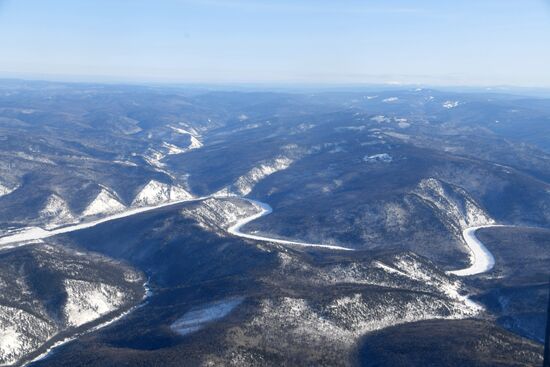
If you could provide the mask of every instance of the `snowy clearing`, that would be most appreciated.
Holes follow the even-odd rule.
[[[233,299],[227,299],[205,305],[203,307],[192,310],[186,313],[179,319],[174,322],[170,327],[175,332],[183,336],[199,330],[209,323],[223,318],[233,311],[237,306],[241,304],[244,298],[237,298]]]

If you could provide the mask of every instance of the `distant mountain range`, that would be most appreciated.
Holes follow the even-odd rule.
[[[550,100],[516,94],[516,90],[464,91],[409,88],[373,88],[342,91],[210,91],[175,87],[78,84],[4,80],[0,82],[0,265],[0,365],[68,366],[295,365],[391,365],[492,366],[541,365],[550,258]],[[480,274],[459,278],[448,271],[465,268],[474,260],[463,238],[464,229],[489,224],[506,225],[478,230],[476,236],[494,256],[495,267]],[[240,237],[230,227],[246,222],[239,230],[268,240]],[[247,198],[271,205],[273,212],[260,217],[262,207]],[[303,247],[300,241],[329,247]]]

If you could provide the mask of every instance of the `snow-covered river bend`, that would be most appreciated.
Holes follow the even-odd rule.
[[[200,201],[210,197],[210,196],[165,203],[154,206],[135,208],[92,221],[62,227],[48,231],[38,227],[30,228],[8,236],[0,237],[0,251],[30,243],[53,236],[93,227],[106,222],[127,217],[186,202]],[[495,262],[493,255],[479,239],[474,234],[480,228],[499,227],[503,225],[490,224],[463,229],[463,237],[470,252],[471,265],[466,268],[447,272],[457,276],[469,276],[483,273],[492,269]],[[242,232],[241,228],[254,220],[272,213],[273,209],[266,203],[246,198],[240,198],[262,209],[259,212],[239,220],[227,229],[228,233],[243,238],[286,245],[321,248],[344,251],[353,251],[353,249],[334,245],[328,245],[281,239]]]
[[[95,220],[62,227],[48,231],[37,227],[27,229],[11,235],[0,237],[0,251],[28,244],[35,243],[40,240],[60,234],[78,231],[96,226],[102,223],[127,217],[186,202],[195,202],[210,198],[211,196],[164,203],[154,206],[135,208]],[[319,244],[275,238],[271,237],[243,232],[241,230],[245,225],[257,219],[270,214],[274,211],[268,204],[246,198],[240,197],[240,199],[245,200],[262,210],[240,219],[227,228],[228,233],[242,238],[285,245],[318,248],[340,251],[355,251],[353,249],[340,246]],[[474,234],[480,228],[499,227],[503,225],[483,225],[468,228],[463,231],[464,240],[469,249],[471,263],[470,267],[447,272],[460,277],[484,273],[491,270],[495,263],[494,257],[484,244]],[[86,332],[93,331],[108,325],[130,313],[136,307],[119,315],[105,323],[96,326]],[[47,356],[53,350],[78,336],[73,336],[57,343],[46,351],[40,358]]]
[[[254,205],[261,207],[262,210],[258,213],[252,215],[241,219],[226,230],[232,234],[239,237],[249,239],[265,242],[277,243],[285,245],[293,245],[305,247],[313,247],[330,249],[335,250],[353,251],[353,249],[339,246],[309,243],[300,241],[293,241],[257,235],[241,232],[241,228],[245,225],[259,218],[272,213],[273,209],[268,204],[254,200],[245,198],[240,198],[249,202]]]
[[[462,231],[463,238],[470,252],[470,259],[471,263],[469,267],[451,271],[447,273],[462,277],[476,275],[490,271],[494,267],[495,261],[494,256],[481,241],[474,235],[479,228],[503,227],[503,225],[492,224],[484,225],[466,228]],[[240,230],[243,226],[259,218],[272,213],[273,209],[268,204],[246,198],[241,198],[255,205],[261,207],[261,211],[248,217],[242,219],[228,228],[228,232],[234,235],[244,238],[267,242],[277,243],[285,245],[294,245],[306,247],[316,247],[337,250],[342,250],[353,251],[354,249],[339,246],[318,244],[286,240],[246,233]]]
[[[51,230],[47,230],[37,227],[33,227],[22,230],[14,234],[8,235],[0,238],[0,251],[20,246],[60,234],[68,233],[78,231],[84,229],[91,228],[103,223],[135,215],[186,202],[192,202],[204,200],[207,197],[199,197],[201,198],[187,199],[163,203],[153,206],[137,207],[94,220],[61,227]]]
[[[503,225],[489,224],[491,225],[484,225],[467,228],[463,230],[463,237],[470,252],[471,265],[466,268],[447,272],[457,276],[468,276],[480,274],[490,271],[495,266],[495,260],[493,255],[481,241],[477,238],[475,234],[478,229],[496,227],[503,227]]]

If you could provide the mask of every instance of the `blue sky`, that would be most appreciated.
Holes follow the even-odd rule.
[[[416,83],[434,85],[505,85],[550,87],[550,3],[543,0],[461,0],[457,1],[403,0],[356,1],[300,0],[263,1],[254,0],[0,0],[0,75],[97,81],[138,81],[228,83],[324,83],[329,84],[382,83]]]

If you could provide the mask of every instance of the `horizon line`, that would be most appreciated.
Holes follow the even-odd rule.
[[[19,73],[4,73],[0,71],[0,81],[41,82],[55,84],[76,84],[107,85],[178,88],[200,88],[225,89],[235,87],[239,88],[264,89],[343,89],[377,88],[390,89],[407,89],[411,88],[430,89],[457,89],[474,90],[497,93],[503,93],[522,90],[550,93],[550,86],[540,86],[505,84],[463,84],[443,83],[439,84],[416,82],[339,82],[333,81],[329,82],[295,81],[222,81],[218,82],[208,81],[172,81],[150,80],[131,78],[102,76],[50,75],[16,75]]]

